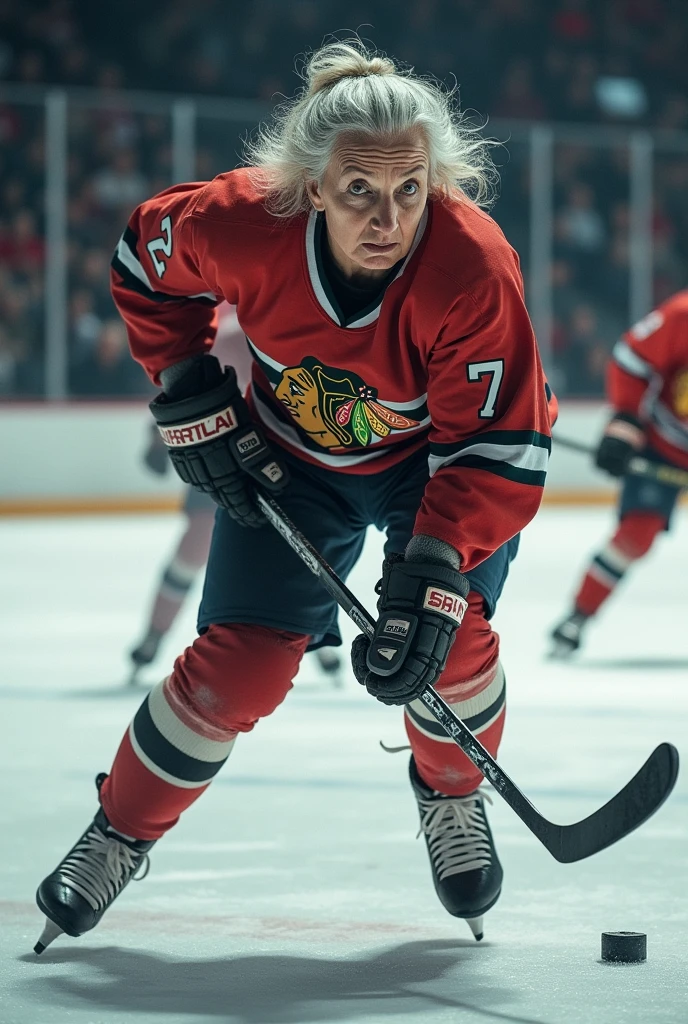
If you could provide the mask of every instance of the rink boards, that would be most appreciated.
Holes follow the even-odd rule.
[[[178,507],[181,487],[172,473],[158,478],[143,466],[141,458],[149,439],[151,417],[144,400],[123,403],[103,403],[11,404],[0,408],[0,435],[11,440],[3,452],[3,472],[0,476],[0,514],[49,514],[170,511]],[[554,446],[544,501],[551,503],[610,503],[615,493],[604,474],[597,472],[586,457]],[[595,444],[608,414],[602,402],[563,402],[556,430],[583,443]]]

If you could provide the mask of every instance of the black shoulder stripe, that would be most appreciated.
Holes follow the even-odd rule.
[[[123,232],[122,239],[140,263],[137,249],[138,237],[129,225],[127,226]]]
[[[121,261],[116,250],[110,264],[122,279],[122,284],[127,290],[131,290],[153,302],[160,303],[170,302],[185,303],[192,302],[214,308],[220,300],[215,300],[202,296],[195,297],[173,296],[162,292],[149,290],[144,283],[128,270]]]
[[[273,366],[264,359],[259,351],[254,346],[248,338],[247,341],[249,349],[254,359],[261,369],[271,385],[276,388],[282,377],[282,372]]]

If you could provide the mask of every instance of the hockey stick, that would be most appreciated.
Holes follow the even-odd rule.
[[[673,789],[678,774],[678,753],[672,744],[661,743],[629,783],[604,806],[582,821],[569,825],[558,825],[544,818],[465,725],[432,687],[427,687],[419,698],[449,735],[556,860],[565,864],[581,860],[608,847],[638,827],[658,809]],[[374,620],[334,571],[287,517],[275,501],[258,493],[257,501],[266,517],[362,632],[371,638],[374,631]]]
[[[688,488],[688,471],[677,468],[662,462],[655,462],[642,456],[633,456],[630,460],[628,466],[628,474],[644,477],[679,488]],[[595,456],[596,449],[574,440],[557,435],[552,437],[556,445],[590,456]]]

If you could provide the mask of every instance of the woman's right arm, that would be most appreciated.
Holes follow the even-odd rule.
[[[208,352],[215,338],[217,318],[215,308],[224,297],[219,290],[215,265],[208,255],[208,241],[193,215],[199,196],[206,187],[205,183],[177,185],[145,202],[134,211],[112,258],[111,285],[114,301],[126,325],[132,355],[144,368],[153,382],[160,385],[160,372],[173,365]]]

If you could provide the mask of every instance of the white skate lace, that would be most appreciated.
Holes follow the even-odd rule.
[[[59,875],[90,904],[95,911],[100,911],[113,900],[132,877],[136,880],[142,880],[149,871],[149,859],[146,853],[141,858],[127,845],[93,826],[66,857],[59,869]],[[143,867],[143,873],[137,876],[136,872]]]
[[[488,794],[482,793],[461,797],[444,797],[418,798],[421,815],[421,824],[416,838],[424,833],[427,837],[430,853],[440,880],[449,876],[489,866],[492,858],[489,832],[483,809],[483,800],[492,801]]]

